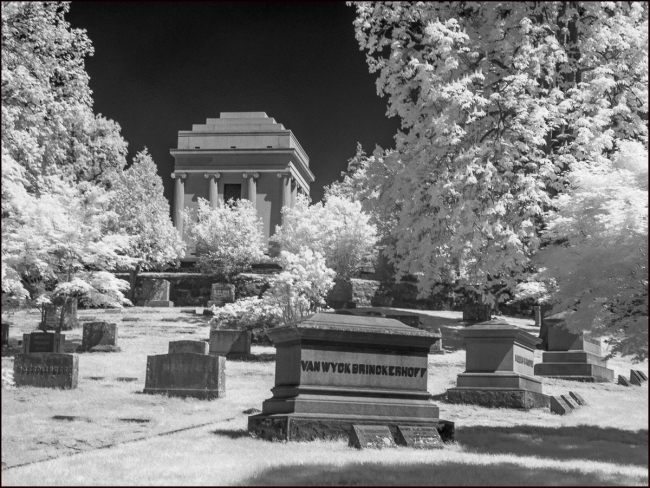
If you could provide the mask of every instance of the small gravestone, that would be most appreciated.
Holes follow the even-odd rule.
[[[3,321],[1,322],[2,328],[2,345],[8,345],[9,341],[9,333],[10,327],[12,323],[8,321]]]
[[[116,313],[119,314],[123,313],[123,309],[121,308],[112,308],[110,309],[106,309],[105,308],[104,313],[108,314],[112,314]]]
[[[618,384],[624,386],[628,387],[632,385],[631,384],[624,376],[620,375],[618,377]]]
[[[36,332],[38,333],[23,334],[23,353],[61,353],[63,345],[65,341],[65,335],[56,333]]]
[[[434,343],[431,347],[429,353],[432,354],[444,354],[444,352],[442,344],[442,336],[441,329],[439,328],[435,328],[437,329],[430,331],[432,332],[440,337],[439,340]]]
[[[82,345],[76,350],[79,352],[119,352],[121,349],[117,346],[118,328],[116,324],[102,321],[103,322],[93,322],[84,324],[83,328]]]
[[[211,288],[211,292],[210,299],[207,304],[208,307],[215,306],[220,307],[227,303],[233,303],[235,300],[235,286],[231,284],[221,283],[214,283]]]
[[[550,406],[551,412],[556,414],[563,415],[568,414],[573,412],[573,408],[565,402],[564,398],[557,396],[552,396],[550,399]]]
[[[422,449],[437,449],[445,447],[437,429],[430,426],[404,426],[398,425],[397,430],[396,443],[403,446]]]
[[[387,425],[352,425],[349,441],[349,446],[359,449],[373,448],[378,449],[395,447],[395,443],[391,432]]]
[[[583,406],[587,404],[583,397],[577,393],[573,392],[570,391],[569,394],[571,397],[578,405]]]
[[[646,375],[642,371],[638,370],[634,370],[636,374],[640,377],[642,381],[648,381],[648,379]]]
[[[219,330],[211,330],[210,335],[210,341],[209,354],[219,356],[224,356],[228,358],[249,358],[251,349],[251,331],[217,329]]]
[[[211,399],[225,396],[226,389],[225,382],[225,375],[226,361],[225,357],[191,353],[174,353],[152,356],[148,356],[144,394],[166,394],[170,396],[187,397],[192,397],[204,399]]]
[[[142,286],[142,295],[145,307],[173,307],[174,305],[172,301],[170,301],[170,282],[162,279],[145,279]]]
[[[55,299],[54,303],[45,305],[45,314],[44,318],[39,325],[39,328],[44,331],[57,329],[59,326],[63,301]],[[77,307],[79,301],[75,298],[67,301],[65,304],[65,315],[64,319],[63,330],[69,330],[78,326]]]
[[[630,383],[636,386],[641,386],[643,382],[641,378],[634,370],[630,370]]]
[[[182,341],[173,341],[169,342],[168,354],[177,353],[188,353],[207,354],[208,344],[204,341],[180,340]]]
[[[14,381],[17,386],[30,386],[48,388],[53,388],[72,389],[77,388],[78,380],[78,356],[71,354],[49,353],[22,353],[16,355],[14,359]]]
[[[560,396],[571,408],[575,410],[576,409],[580,406],[569,394],[565,395],[560,395]]]
[[[135,317],[123,317],[122,320],[124,322],[136,322],[140,320],[139,318]]]

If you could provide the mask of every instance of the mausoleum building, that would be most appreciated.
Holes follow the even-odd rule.
[[[205,124],[194,124],[191,130],[178,131],[178,147],[169,151],[175,160],[173,176],[175,180],[174,215],[174,225],[183,235],[183,224],[180,213],[185,208],[197,209],[199,198],[205,198],[213,206],[230,199],[247,199],[252,202],[263,222],[264,234],[267,240],[275,231],[275,227],[282,224],[281,208],[285,206],[293,207],[298,194],[309,195],[314,176],[309,167],[309,159],[293,133],[262,112],[221,112],[219,118],[208,118]],[[194,252],[190,248],[188,257]]]

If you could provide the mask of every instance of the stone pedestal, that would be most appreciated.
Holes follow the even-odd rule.
[[[468,327],[458,333],[466,339],[466,371],[458,375],[457,387],[447,390],[448,402],[453,403],[468,403],[491,407],[521,408],[523,409],[548,407],[550,403],[549,397],[543,394],[541,380],[534,377],[533,369],[535,345],[541,341],[515,326],[498,319]]]
[[[225,380],[226,359],[221,356],[215,356],[193,353],[173,353],[147,357],[147,368],[144,394],[166,394],[170,396],[185,397],[192,397],[204,399],[212,399],[225,396],[226,391]]]
[[[117,343],[118,333],[118,328],[117,324],[103,321],[85,323],[83,327],[82,344],[77,350],[79,352],[119,352],[121,350]]]
[[[386,425],[395,437],[398,426],[434,426],[445,441],[453,438],[453,423],[438,418],[439,408],[431,402],[427,389],[428,351],[437,338],[428,332],[413,328],[393,319],[323,313],[318,313],[292,325],[272,329],[267,333],[276,346],[275,386],[272,390],[273,397],[263,402],[262,413],[249,417],[248,428],[251,433],[264,439],[301,440],[347,438],[353,425]]]
[[[251,352],[251,332],[239,330],[211,330],[210,335],[210,339],[209,354],[219,356],[224,356],[229,359],[244,358],[250,357]]]
[[[608,368],[602,352],[602,343],[600,339],[594,339],[587,336],[573,333],[562,327],[568,312],[563,312],[543,319],[547,327],[547,351],[542,354],[542,363],[535,365],[535,375],[539,376],[591,382],[612,382],[614,378],[614,371]]]
[[[78,382],[78,356],[72,354],[50,353],[22,353],[16,355],[14,359],[14,381],[17,386],[28,386],[50,388],[72,389],[77,388]]]

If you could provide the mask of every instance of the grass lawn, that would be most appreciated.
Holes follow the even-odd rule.
[[[167,353],[168,341],[209,338],[207,318],[173,309],[147,309],[135,307],[120,314],[106,314],[102,311],[80,311],[80,317],[93,316],[118,323],[121,353],[79,353],[79,388],[67,391],[23,387],[2,389],[2,485],[644,485],[648,485],[648,386],[624,388],[615,384],[594,384],[544,379],[544,394],[578,392],[589,404],[568,416],[558,416],[540,408],[528,412],[444,403],[444,393],[464,370],[465,354],[455,331],[462,328],[461,313],[416,311],[427,326],[441,327],[445,354],[430,355],[429,389],[440,409],[440,417],[456,423],[456,441],[443,450],[423,451],[407,448],[358,451],[347,447],[345,441],[319,441],[304,443],[275,443],[249,438],[246,429],[249,408],[260,409],[274,382],[274,347],[253,346],[254,361],[227,361],[226,398],[206,401],[143,394],[147,355]],[[35,329],[40,315],[22,312],[14,316],[10,337],[14,340]],[[616,375],[629,376],[630,367],[648,372],[648,362],[635,365],[619,357],[609,362]],[[81,342],[81,328],[65,332],[67,352],[73,352]],[[506,318],[511,322],[537,335],[532,320]],[[13,358],[2,357],[3,376],[13,368]],[[126,382],[117,378],[138,378]]]

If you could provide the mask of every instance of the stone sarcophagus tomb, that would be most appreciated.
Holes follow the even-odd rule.
[[[535,365],[535,375],[539,376],[591,382],[612,382],[614,378],[614,371],[607,368],[607,363],[604,358],[601,339],[574,333],[566,329],[563,324],[566,319],[568,312],[563,312],[543,319],[548,326],[547,337],[547,351],[542,354],[542,363]]]
[[[268,333],[276,348],[275,385],[272,389],[273,397],[263,402],[262,412],[248,418],[248,430],[255,436],[266,439],[301,440],[348,438],[353,425],[387,426],[395,437],[399,426],[431,426],[436,428],[444,440],[453,439],[453,423],[439,419],[439,408],[431,402],[427,389],[428,373],[428,353],[431,345],[439,339],[437,335],[405,325],[397,320],[377,317],[344,315],[331,313],[317,313],[292,325],[272,329]]]
[[[465,328],[458,333],[466,340],[466,371],[458,375],[456,388],[452,388],[446,391],[449,403],[466,403],[492,407],[520,408],[524,409],[550,407],[550,398],[542,393],[542,381],[534,376],[534,355],[536,346],[541,340],[519,328],[500,319],[496,319]]]

